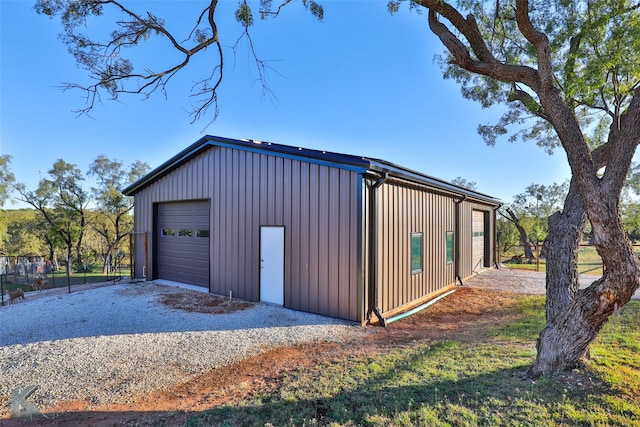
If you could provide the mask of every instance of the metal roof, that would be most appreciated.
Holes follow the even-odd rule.
[[[379,174],[388,173],[390,177],[398,178],[457,195],[469,197],[495,206],[502,205],[499,200],[491,196],[464,188],[448,182],[383,160],[372,158],[285,145],[262,141],[246,139],[241,140],[207,135],[156,168],[134,183],[122,190],[125,195],[132,196],[144,188],[181,165],[187,162],[204,151],[212,147],[226,147],[267,154],[334,167],[351,170],[361,173],[373,172]]]

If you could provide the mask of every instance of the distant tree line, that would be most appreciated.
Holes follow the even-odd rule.
[[[11,170],[11,155],[0,156],[0,207],[12,198],[31,206],[27,208],[0,211],[0,255],[41,255],[51,261],[55,269],[62,260],[81,272],[85,265],[101,262],[103,273],[107,273],[112,260],[123,244],[128,244],[126,237],[133,229],[133,198],[125,196],[120,192],[124,187],[142,177],[150,168],[147,163],[137,161],[128,166],[102,155],[95,159],[84,174],[77,166],[58,159],[44,177],[40,179],[36,188],[28,188],[25,184],[17,182]],[[95,186],[87,187],[85,176],[95,178]]]
[[[504,252],[515,246],[522,246],[525,258],[533,258],[533,246],[543,244],[547,238],[549,233],[548,219],[555,211],[562,211],[563,203],[569,189],[569,181],[560,184],[554,183],[550,185],[531,184],[521,193],[514,196],[512,202],[504,205],[498,210],[497,227],[497,240]],[[640,163],[632,166],[628,176],[622,198],[620,211],[624,227],[628,237],[634,243],[640,241]],[[591,238],[591,228],[588,224],[583,235],[583,241],[588,243]]]

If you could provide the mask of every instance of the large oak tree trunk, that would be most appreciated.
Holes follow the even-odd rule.
[[[618,312],[631,298],[640,283],[640,261],[635,254],[623,228],[617,207],[617,197],[611,197],[606,200],[600,200],[596,203],[592,198],[590,202],[598,205],[589,214],[595,237],[594,242],[606,267],[604,276],[587,288],[577,291],[573,297],[563,310],[562,297],[552,303],[552,312],[547,315],[547,325],[540,335],[537,345],[538,355],[531,372],[535,376],[544,375],[575,367],[580,361],[597,335],[612,313]],[[562,294],[558,293],[552,298],[557,298]]]
[[[572,180],[564,205],[563,211],[555,213],[548,218],[549,233],[545,243],[546,249],[546,316],[547,322],[551,322],[565,311],[579,290],[578,255],[580,241],[587,222],[587,217],[576,186]]]

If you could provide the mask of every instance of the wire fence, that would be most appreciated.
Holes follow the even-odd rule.
[[[70,293],[72,287],[85,284],[118,281],[125,277],[129,278],[131,270],[131,253],[122,251],[117,251],[107,259],[106,267],[104,262],[96,261],[78,266],[68,266],[64,260],[59,261],[57,265],[42,256],[0,256],[0,304],[4,305],[11,300],[11,294],[19,290],[26,294],[30,292],[37,292],[48,289],[67,287]]]
[[[514,245],[506,246],[498,244],[498,262],[514,269],[543,272],[546,272],[546,247],[542,244],[533,244],[529,245],[530,251],[523,245]],[[604,266],[601,258],[597,252],[595,246],[587,244],[581,244],[579,249],[578,258],[578,273],[583,274],[601,275],[604,271]],[[640,256],[640,244],[634,244],[633,246],[636,253]]]

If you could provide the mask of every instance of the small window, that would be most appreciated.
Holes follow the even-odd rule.
[[[165,236],[175,236],[175,231],[174,229],[164,228],[162,231],[162,235]]]
[[[446,260],[447,264],[449,264],[453,263],[454,259],[454,232],[452,231],[447,231],[446,234]]]
[[[208,238],[209,236],[209,230],[197,230],[196,233],[196,237],[201,238]]]
[[[178,233],[179,236],[184,237],[191,237],[192,235],[192,230],[190,229],[180,229]]]
[[[419,273],[423,271],[423,233],[411,233],[411,274]]]

